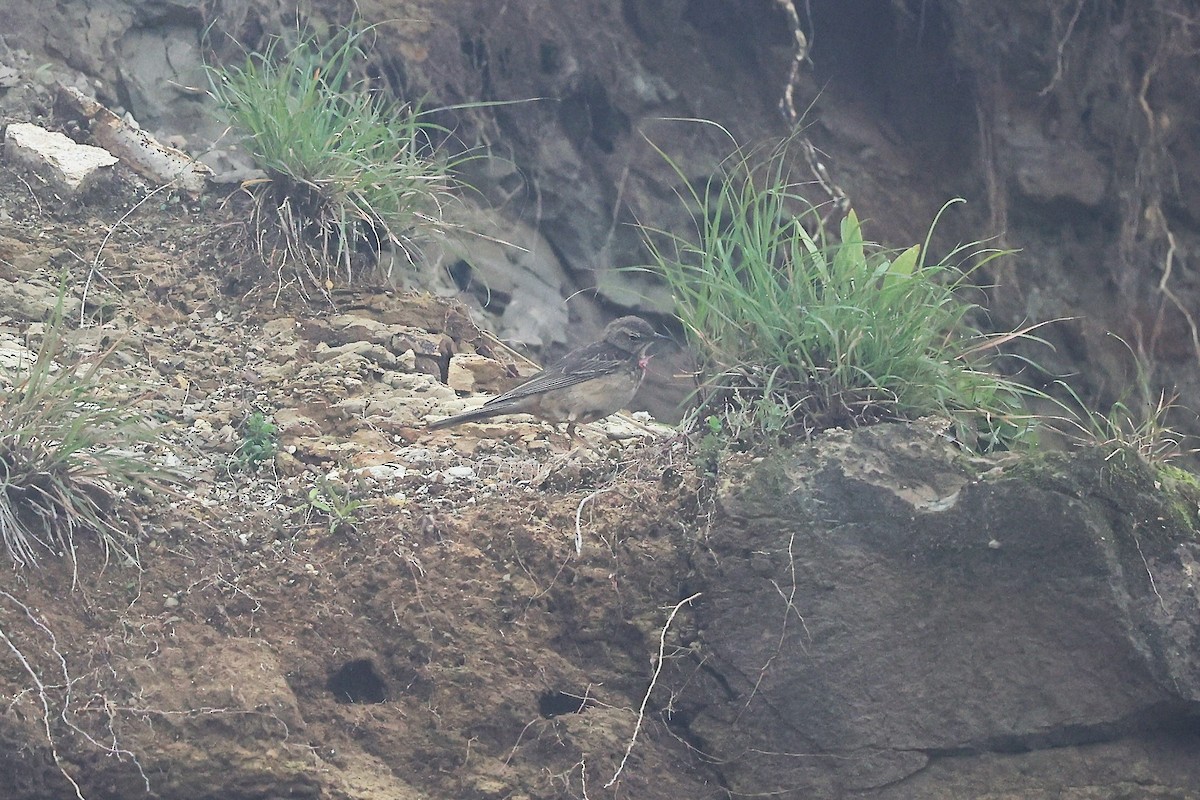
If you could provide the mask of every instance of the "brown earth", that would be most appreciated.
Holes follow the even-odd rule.
[[[613,445],[570,457],[562,434],[519,423],[496,440],[424,435],[389,412],[389,403],[431,404],[403,381],[430,381],[423,373],[384,367],[357,352],[330,357],[320,337],[335,314],[317,311],[293,293],[240,298],[223,292],[237,269],[223,253],[243,201],[167,199],[131,210],[132,186],[121,185],[98,205],[51,211],[4,166],[0,258],[7,290],[52,297],[59,268],[76,288],[93,272],[84,328],[71,338],[74,356],[94,351],[97,342],[123,338],[105,380],[115,394],[134,379],[152,390],[146,405],[184,461],[185,484],[146,518],[140,569],[106,560],[95,545],[80,548],[76,587],[71,563],[47,554],[40,566],[5,580],[3,630],[27,661],[5,659],[2,681],[11,702],[3,723],[9,798],[69,795],[63,772],[77,780],[87,798],[143,796],[147,780],[157,797],[469,797],[558,796],[610,778],[633,729],[666,612],[678,599],[679,539],[706,510],[705,492],[678,443]],[[618,785],[635,796],[677,796],[704,791],[673,736],[656,716],[648,719]],[[272,410],[283,427],[280,459],[256,475],[231,468],[244,419],[254,407]],[[306,501],[311,490],[331,471],[337,488],[364,502],[353,524],[336,525]],[[54,764],[30,670],[45,684],[53,739],[64,755],[62,771]],[[403,298],[379,294],[371,301],[379,316],[423,320]],[[8,325],[19,331],[35,321],[8,303]],[[454,310],[425,302],[425,313],[453,320]],[[97,268],[81,255],[101,253]]]

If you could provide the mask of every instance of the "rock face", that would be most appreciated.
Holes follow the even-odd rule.
[[[737,794],[794,797],[952,798],[971,797],[1122,797],[1134,783],[1143,797],[1200,797],[1200,660],[1200,594],[1194,569],[1200,556],[1193,505],[1185,522],[1160,501],[1146,469],[1096,455],[976,479],[937,438],[886,427],[826,436],[817,446],[775,456],[727,482],[720,492],[723,517],[706,539],[712,557],[699,559],[697,624],[709,652],[700,694],[680,689],[679,700],[691,735],[718,762],[724,781]]]

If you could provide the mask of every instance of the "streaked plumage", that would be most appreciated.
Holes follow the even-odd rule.
[[[549,422],[568,422],[571,426],[596,421],[614,413],[631,402],[644,376],[648,350],[662,338],[647,321],[635,316],[626,316],[613,321],[605,329],[601,339],[570,352],[560,360],[512,389],[488,401],[479,408],[430,423],[428,429],[438,429],[504,414],[529,413]]]

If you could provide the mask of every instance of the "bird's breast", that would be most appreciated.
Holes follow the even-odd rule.
[[[599,377],[543,395],[538,410],[540,416],[547,420],[586,423],[596,421],[612,414],[624,407],[632,400],[638,388],[642,372],[622,371]]]

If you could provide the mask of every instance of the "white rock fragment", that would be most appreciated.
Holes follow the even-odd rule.
[[[23,164],[49,182],[55,191],[71,196],[77,196],[86,192],[108,175],[118,159],[102,148],[78,144],[61,133],[49,131],[31,123],[10,123],[5,132],[5,155],[10,162]]]
[[[415,371],[416,365],[416,354],[414,350],[410,349],[400,353],[397,357],[397,367],[402,370],[407,372],[411,372]]]
[[[355,469],[354,474],[363,476],[378,481],[383,481],[402,478],[407,474],[407,468],[401,465],[383,464],[364,467],[356,470]]]
[[[464,480],[474,480],[476,476],[475,470],[471,466],[465,465],[460,465],[447,468],[444,473],[449,482]]]
[[[427,448],[415,447],[409,447],[402,449],[396,453],[397,457],[401,459],[406,460],[410,463],[427,463],[433,461],[433,452]]]

